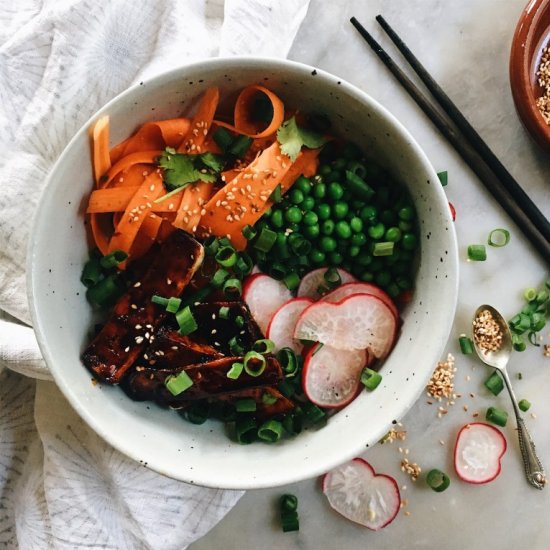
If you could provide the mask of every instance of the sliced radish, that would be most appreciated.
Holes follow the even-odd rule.
[[[362,369],[368,363],[368,353],[364,350],[340,350],[327,345],[317,344],[310,349],[305,357],[302,375],[302,384],[304,392],[313,403],[323,408],[339,408],[345,406],[355,398],[359,392],[361,384],[360,379]]]
[[[319,299],[321,295],[318,290],[325,282],[324,276],[328,268],[324,267],[312,271],[306,274],[302,279],[298,288],[297,295],[299,297],[308,297],[315,300]],[[341,284],[358,281],[355,277],[344,269],[338,268],[337,270],[341,279]]]
[[[349,296],[357,294],[367,294],[375,296],[381,299],[392,311],[397,319],[399,316],[399,312],[395,304],[389,295],[379,287],[370,283],[354,282],[341,285],[324,296],[320,300],[334,303],[338,302]]]
[[[264,274],[259,273],[249,276],[245,281],[243,287],[243,298],[250,310],[253,317],[264,335],[267,333],[268,325],[274,314],[283,304],[292,298],[292,294],[284,284]]]
[[[483,423],[472,423],[464,426],[459,432],[455,446],[454,455],[455,470],[460,478],[468,483],[481,484],[489,482],[498,476],[501,470],[501,465],[500,461],[506,450],[507,444],[505,437],[496,427]]]
[[[381,300],[373,295],[352,295],[335,304],[328,302],[320,301],[313,304],[304,310],[297,323],[294,337],[301,340],[309,340],[326,344],[338,349],[349,350],[359,350],[369,348],[377,359],[385,357],[389,352],[395,340],[397,325],[397,321],[390,308]]]
[[[285,347],[289,347],[297,354],[301,353],[304,345],[294,338],[294,331],[297,320],[301,314],[313,301],[309,298],[296,298],[290,300],[281,306],[275,313],[269,323],[266,336],[275,343],[275,351]]]
[[[356,458],[325,474],[323,481],[323,490],[332,508],[348,519],[373,530],[381,529],[393,521],[399,511],[401,502],[399,489],[395,479],[385,474],[376,474],[372,466],[362,458]]]

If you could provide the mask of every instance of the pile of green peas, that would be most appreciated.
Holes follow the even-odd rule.
[[[374,162],[366,160],[356,146],[350,143],[340,147],[327,147],[322,155],[318,173],[312,178],[300,177],[280,202],[274,204],[256,224],[256,229],[269,228],[277,234],[277,241],[268,253],[255,259],[262,270],[281,280],[291,271],[301,277],[310,270],[320,267],[342,267],[362,281],[373,282],[385,289],[391,296],[396,297],[403,291],[411,290],[413,286],[414,260],[418,242],[416,211],[407,191]],[[393,243],[393,249],[390,255],[378,255],[376,243]]]

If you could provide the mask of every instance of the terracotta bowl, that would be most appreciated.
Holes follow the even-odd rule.
[[[550,152],[550,127],[543,118],[536,104],[536,99],[542,95],[544,91],[539,85],[536,75],[544,47],[550,45],[550,0],[531,0],[523,11],[516,28],[511,48],[510,69],[510,79],[512,92],[518,114],[527,129],[539,145],[548,152]]]

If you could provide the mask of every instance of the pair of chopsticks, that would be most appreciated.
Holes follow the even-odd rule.
[[[375,18],[439,104],[449,120],[433,105],[429,99],[396,64],[390,56],[353,16],[350,21],[373,50],[438,129],[457,151],[488,190],[523,232],[546,263],[550,265],[550,223],[487,145],[425,68],[382,16],[379,15]]]

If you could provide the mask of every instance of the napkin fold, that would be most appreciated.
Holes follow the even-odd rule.
[[[248,55],[286,57],[307,10],[309,0],[170,0],[157,2],[70,0],[22,0],[15,9],[10,2],[0,3],[0,150],[0,178],[3,187],[0,196],[0,511],[0,544],[12,549],[78,548],[182,549],[209,530],[238,500],[243,492],[206,489],[181,483],[155,473],[126,458],[94,434],[73,411],[50,379],[51,375],[43,361],[32,329],[26,295],[25,274],[27,242],[34,211],[40,207],[40,195],[50,168],[74,134],[97,109],[130,85],[186,63],[214,56]]]

